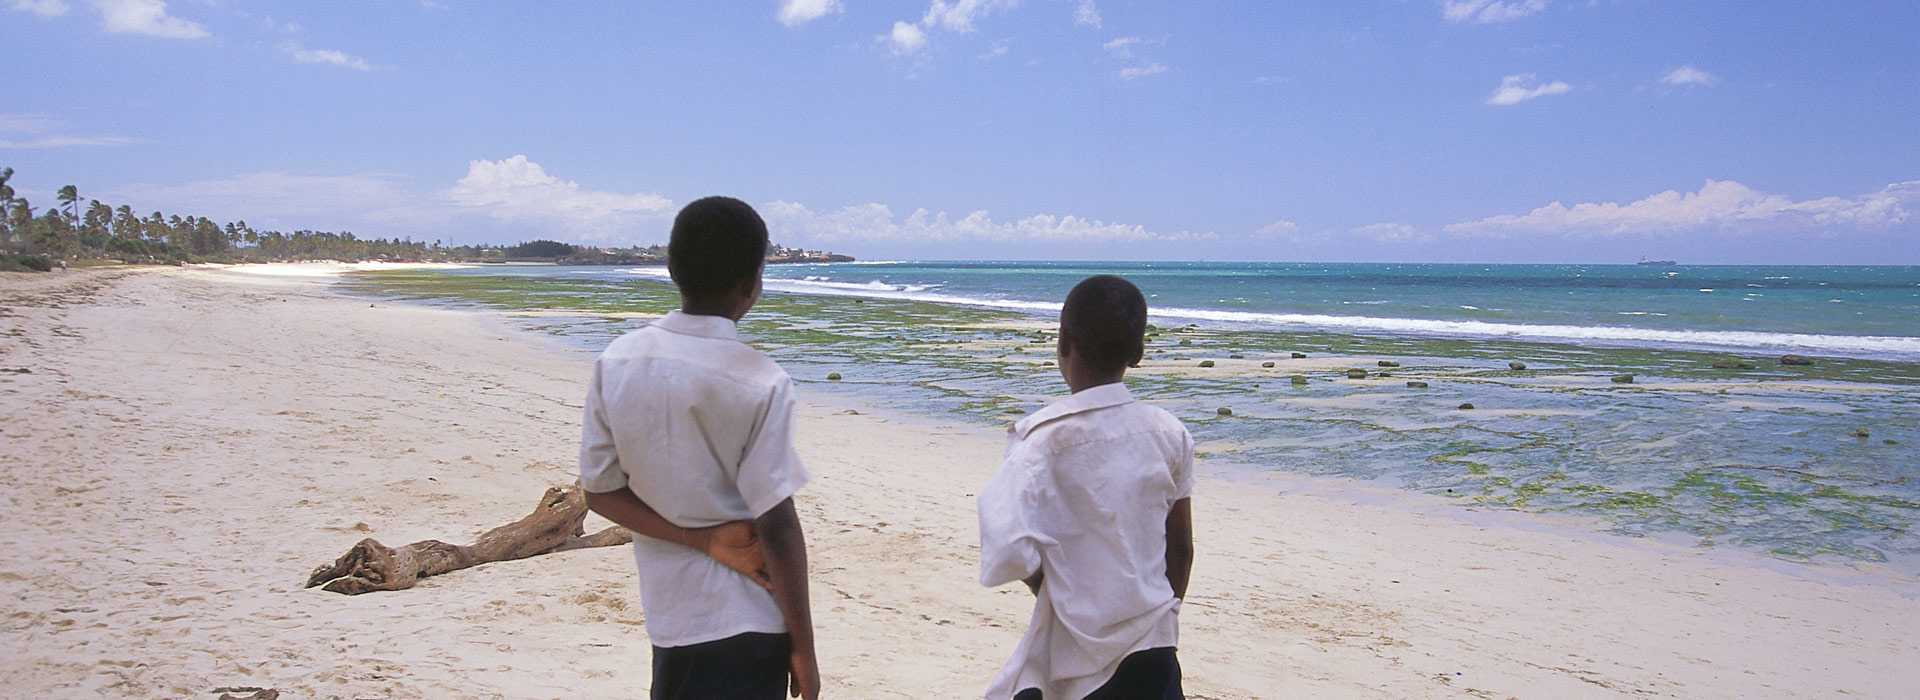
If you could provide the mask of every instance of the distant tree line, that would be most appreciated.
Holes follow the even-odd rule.
[[[666,258],[664,246],[613,248],[582,247],[550,240],[536,240],[509,246],[450,246],[405,238],[362,238],[349,231],[257,230],[243,220],[220,223],[206,217],[153,211],[143,216],[127,205],[116,206],[82,197],[73,184],[59,188],[54,205],[38,211],[10,185],[15,170],[0,166],[0,269],[27,267],[43,270],[67,260],[114,260],[133,263],[258,262],[300,260],[501,262],[511,260],[543,260],[581,264],[624,264],[662,262]],[[847,260],[851,258],[818,251],[802,251],[777,247],[768,254],[771,262]]]

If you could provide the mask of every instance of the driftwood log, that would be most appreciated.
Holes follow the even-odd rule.
[[[413,587],[419,579],[493,562],[515,560],[547,553],[631,543],[633,533],[615,525],[590,535],[584,535],[583,522],[588,512],[584,492],[577,486],[548,488],[533,512],[517,521],[482,533],[471,545],[456,545],[429,539],[393,549],[371,538],[361,540],[333,563],[314,569],[305,584],[307,588],[324,585],[324,590],[350,595],[376,591],[402,590]]]

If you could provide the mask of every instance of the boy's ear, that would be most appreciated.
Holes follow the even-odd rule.
[[[1130,361],[1126,364],[1129,368],[1138,368],[1144,358],[1145,350],[1145,346],[1144,339],[1140,339],[1134,343]]]

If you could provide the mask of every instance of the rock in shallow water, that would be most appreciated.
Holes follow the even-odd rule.
[[[1400,366],[1398,362],[1389,360],[1379,360],[1376,364],[1380,367],[1396,367]]]
[[[1814,364],[1813,360],[1806,356],[1790,354],[1779,357],[1779,364],[1789,366],[1810,366]]]
[[[1717,369],[1755,369],[1755,364],[1736,358],[1719,358],[1711,361],[1711,367]]]
[[[1424,381],[1419,381],[1410,381],[1406,382],[1406,387],[1420,389],[1428,388],[1428,383]]]
[[[1290,377],[1290,383],[1294,385],[1304,385],[1308,384],[1308,378],[1302,375],[1294,375]]]
[[[1229,407],[1220,407],[1217,411],[1217,415],[1224,417],[1229,417],[1233,415],[1233,410]]]
[[[1476,407],[1471,403],[1463,403],[1458,406],[1459,410],[1472,410]]]
[[[1264,368],[1273,368],[1276,366],[1276,362],[1268,361],[1267,362],[1263,362],[1261,366]]]
[[[1202,368],[1210,368],[1215,367],[1216,363],[1212,360],[1202,360],[1198,366]]]
[[[1362,379],[1367,378],[1368,374],[1365,369],[1349,369],[1346,374],[1348,378],[1357,379]]]
[[[1527,369],[1527,365],[1525,363],[1518,361],[1510,361],[1508,367],[1513,371],[1522,371]]]
[[[1299,352],[1292,352],[1289,356],[1293,359],[1303,359],[1307,357],[1307,354]]]
[[[1634,383],[1635,377],[1631,374],[1620,374],[1611,377],[1611,381],[1615,383],[1628,384]]]
[[[1870,437],[1871,433],[1866,427],[1856,428],[1852,433],[1852,436],[1859,438],[1865,438]]]
[[[837,372],[830,372],[826,377],[827,380],[832,381],[839,381],[842,379],[842,375]]]

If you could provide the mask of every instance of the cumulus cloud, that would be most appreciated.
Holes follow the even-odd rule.
[[[788,27],[797,27],[830,14],[836,14],[844,11],[840,0],[782,0],[776,17],[780,23]]]
[[[926,45],[926,36],[924,32],[919,26],[905,22],[896,21],[886,39],[895,53],[903,55],[910,54],[918,51]]]
[[[796,202],[776,201],[761,207],[774,236],[786,241],[828,243],[850,241],[887,242],[1048,242],[1187,241],[1216,239],[1212,233],[1157,233],[1139,225],[1106,222],[1069,215],[1038,214],[1015,220],[996,221],[984,209],[956,218],[945,212],[933,212],[923,208],[898,218],[889,206],[878,203],[854,205],[831,211],[817,211]]]
[[[1513,21],[1537,14],[1545,10],[1549,0],[1443,0],[1441,4],[1442,15],[1446,22],[1488,24]]]
[[[1679,86],[1711,86],[1717,82],[1717,77],[1706,71],[1690,65],[1685,65],[1673,69],[1660,78],[1660,82],[1668,85]]]
[[[1542,84],[1538,82],[1535,74],[1528,73],[1505,76],[1498,87],[1486,100],[1486,104],[1497,106],[1510,106],[1545,96],[1564,94],[1571,90],[1571,86],[1561,80]]]
[[[469,171],[447,193],[447,200],[461,208],[481,212],[498,219],[551,222],[569,224],[592,236],[603,235],[627,216],[665,213],[673,204],[667,197],[651,193],[620,193],[589,190],[572,181],[563,180],[547,173],[543,167],[521,154],[497,161],[481,160],[469,161]]]
[[[1099,28],[1103,26],[1103,18],[1094,0],[1078,0],[1074,14],[1074,20],[1077,25]]]
[[[166,0],[94,0],[93,4],[101,16],[103,29],[110,33],[121,33],[173,39],[198,39],[211,36],[201,24],[169,15]]]
[[[65,0],[11,0],[8,4],[9,8],[16,11],[31,13],[43,17],[55,17],[65,15],[71,7]]]
[[[1118,76],[1124,80],[1131,80],[1165,73],[1170,69],[1162,63],[1155,62],[1144,65],[1123,67],[1118,72]]]
[[[1920,181],[1897,182],[1875,192],[1849,197],[1833,196],[1804,200],[1762,192],[1732,180],[1709,180],[1696,192],[1665,191],[1630,203],[1602,202],[1579,203],[1569,206],[1556,201],[1522,214],[1499,215],[1445,226],[1448,233],[1478,235],[1582,233],[1586,234],[1627,235],[1710,229],[1750,230],[1768,228],[1812,227],[1882,229],[1911,221],[1910,206],[1920,204]]]
[[[295,62],[306,64],[329,65],[360,71],[371,71],[371,66],[365,59],[336,50],[306,48],[296,43],[290,43],[282,46],[282,50]]]

